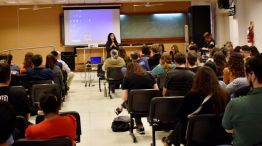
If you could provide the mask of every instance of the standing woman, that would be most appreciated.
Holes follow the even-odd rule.
[[[114,49],[118,50],[119,48],[119,46],[115,36],[114,33],[109,33],[106,45],[107,57],[108,59],[110,57],[110,53],[112,49]]]

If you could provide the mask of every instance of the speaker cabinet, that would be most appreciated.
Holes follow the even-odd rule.
[[[200,48],[204,46],[205,42],[204,41],[203,34],[206,32],[211,32],[211,21],[210,10],[210,6],[193,6],[189,8],[189,14],[188,12],[189,18],[189,27],[190,41],[196,43]]]
[[[62,52],[61,55],[61,60],[65,61],[68,65],[71,70],[74,71],[75,69],[75,53],[73,52]]]

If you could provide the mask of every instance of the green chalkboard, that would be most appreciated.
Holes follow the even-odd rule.
[[[180,37],[184,37],[184,27],[186,24],[186,14],[180,13],[173,13],[169,14],[142,14],[124,15],[120,15],[121,37],[122,39],[139,38],[163,38]]]

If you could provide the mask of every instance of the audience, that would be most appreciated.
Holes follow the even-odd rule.
[[[244,68],[244,62],[243,57],[240,53],[236,53],[236,52],[232,54],[229,59],[227,67],[224,69],[223,74],[223,79],[225,83],[225,84],[229,84],[230,83],[235,79],[241,77],[245,77]]]
[[[15,124],[16,116],[15,112],[13,108],[10,104],[6,102],[0,101],[0,134],[0,146],[11,146],[13,143],[13,138],[12,134],[15,128]]]
[[[189,90],[191,89],[194,76],[194,73],[188,69],[187,70],[186,63],[186,59],[185,55],[181,53],[177,53],[175,56],[175,61],[176,69],[167,73],[166,81],[163,90],[163,96],[182,96],[186,95]]]
[[[45,64],[46,69],[50,69],[53,72],[54,76],[54,82],[58,85],[60,86],[61,90],[61,91],[65,89],[64,88],[63,75],[61,70],[60,67],[55,64],[57,61],[55,57],[56,56],[51,55],[47,55],[46,58],[46,66]]]
[[[233,43],[231,41],[227,41],[224,45],[224,49],[225,48],[229,51],[229,55],[230,55],[234,52]]]
[[[217,70],[216,75],[217,73],[218,80],[222,80],[223,82],[223,71],[226,65],[226,57],[223,53],[222,51],[218,51],[216,52],[215,52],[213,57],[214,61],[215,65],[216,63]]]
[[[233,140],[233,144],[237,146],[250,146],[255,145],[262,142],[261,141],[262,129],[261,125],[262,121],[261,114],[262,108],[261,103],[262,105],[262,69],[261,71],[262,65],[262,54],[259,54],[247,61],[245,66],[245,70],[247,77],[247,79],[253,88],[248,94],[248,95],[233,99],[229,103],[226,108],[223,119],[222,124],[228,133],[232,133],[234,135]]]
[[[197,64],[197,55],[193,53],[188,53],[187,56],[187,65],[188,69],[195,73],[196,73],[199,68],[200,68]]]
[[[168,71],[173,70],[176,68],[176,65],[172,63],[171,57],[168,53],[164,52],[166,53],[163,53],[160,59],[160,64],[158,65],[153,69],[151,73],[153,74],[151,75],[157,76],[161,76],[165,75]]]
[[[123,47],[119,47],[119,51],[118,49],[119,53],[119,57],[123,58],[126,64],[130,62],[131,60],[129,56],[127,55],[126,51]]]
[[[59,55],[60,52],[53,50],[55,51],[50,52],[52,53],[50,54],[54,56],[56,60],[55,65],[58,65],[56,66],[60,67],[61,70],[64,70],[63,65],[62,63],[58,61]]]
[[[212,69],[208,67],[202,67],[197,71],[193,84],[191,91],[185,96],[183,102],[179,108],[176,112],[179,121],[173,132],[166,138],[163,140],[169,145],[173,144],[176,146],[180,144],[185,144],[185,137],[187,126],[188,117],[192,115],[207,114],[219,114],[224,112],[225,107],[227,103],[227,99],[228,95],[226,91],[222,88],[220,86],[217,79],[216,75]]]
[[[237,46],[234,48],[234,52],[240,53],[241,46]]]
[[[29,68],[33,68],[32,57],[33,57],[33,53],[31,52],[29,52],[25,54],[24,62],[23,63],[20,68],[20,73],[22,74],[26,73]]]
[[[142,55],[141,56],[142,58],[146,58],[148,60],[150,57],[151,52],[149,47],[145,45],[146,46],[143,46],[141,50],[142,50]]]
[[[42,61],[42,56],[38,54],[37,54],[32,57],[32,62],[34,66],[33,68],[29,68],[27,71],[27,75],[29,76],[30,80],[36,81],[43,80],[54,80],[54,76],[53,72],[49,69],[44,69],[46,68],[41,67],[42,63],[43,59]]]
[[[7,62],[10,66],[11,72],[11,74],[20,74],[20,68],[17,66],[19,65],[17,65],[13,63],[12,64],[13,58],[14,57],[10,54],[8,54],[7,57]]]
[[[174,55],[177,53],[179,53],[179,49],[177,45],[175,43],[174,46],[173,44],[169,53],[170,54],[172,58],[172,62],[174,62]]]
[[[211,61],[207,61],[204,65],[205,66],[211,68],[215,73],[216,75],[217,73],[217,68],[215,63]],[[223,81],[219,80],[218,80],[221,87],[225,89],[226,87],[226,85]]]
[[[244,62],[248,61],[247,60],[251,55],[251,50],[249,46],[245,45],[243,46],[242,46],[240,50],[240,54],[244,57]]]
[[[64,73],[62,69],[62,72],[64,76],[64,79],[67,75],[66,82],[66,83],[68,87],[69,88],[71,84],[74,77],[74,73],[73,73],[68,65],[65,61],[61,60],[61,54],[58,50],[57,52],[58,56],[57,57],[55,56],[58,62],[62,63],[62,67],[65,71]],[[65,73],[66,71],[66,75],[65,77]]]
[[[10,88],[9,84],[11,79],[10,73],[11,75],[10,66],[6,63],[0,63],[0,101],[3,101],[8,102],[13,106],[15,110],[17,115],[25,117],[27,119],[29,119],[29,115],[30,111],[29,101],[27,97],[27,95],[24,89],[20,88],[19,89],[15,88]]]
[[[61,116],[59,115],[59,111],[61,108],[61,99],[59,98],[55,95],[51,93],[43,95],[43,96],[40,100],[40,107],[43,111],[45,118],[45,120],[35,125],[30,125],[26,130],[25,138],[30,139],[47,139],[52,138],[67,137],[71,138],[72,141],[74,141],[76,136],[76,128],[77,124],[76,123],[76,119],[71,115]]]
[[[166,52],[165,49],[164,44],[159,44],[159,48],[160,54],[164,54],[162,53]]]
[[[140,54],[136,52],[132,52],[130,56],[131,56],[131,58],[132,62],[136,62],[137,63],[146,71],[150,71],[149,64],[147,59],[143,57],[140,57]]]
[[[149,67],[150,65],[150,70],[151,70],[156,66],[159,64],[161,56],[159,49],[159,45],[157,44],[153,44],[152,47],[152,56],[148,59]]]
[[[119,58],[118,51],[114,49],[110,52],[111,57],[106,59],[102,67],[103,70],[106,71],[107,71],[109,67],[124,67],[126,65],[124,59],[120,57]]]
[[[158,89],[158,87],[153,76],[146,72],[139,64],[135,62],[130,62],[132,63],[127,64],[127,70],[124,78],[122,87],[123,91],[123,98],[124,102],[121,106],[116,109],[116,114],[120,114],[125,107],[126,107],[128,100],[128,92],[134,89]],[[141,120],[141,117],[137,117],[136,116],[135,121],[137,128],[137,132],[141,134],[144,134],[144,129],[143,124]]]
[[[250,48],[251,52],[251,56],[255,56],[259,54],[259,53],[258,49],[254,46],[251,46]]]

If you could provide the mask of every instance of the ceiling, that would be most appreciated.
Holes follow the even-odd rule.
[[[106,3],[126,3],[141,2],[145,2],[143,3],[150,2],[167,2],[184,1],[192,1],[190,0],[0,0],[0,5],[26,5],[43,4],[89,4]]]

